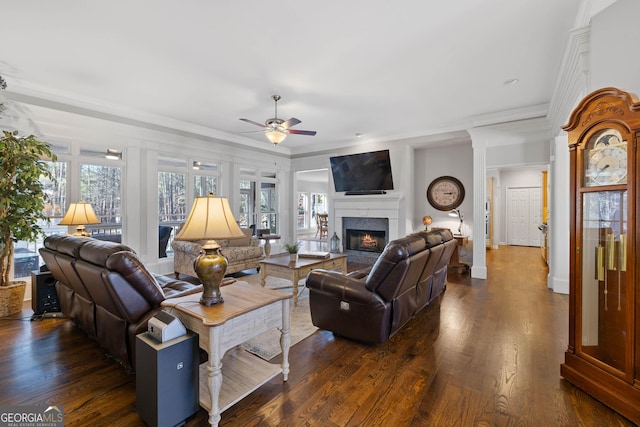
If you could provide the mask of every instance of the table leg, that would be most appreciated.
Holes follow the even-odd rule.
[[[298,290],[299,274],[299,270],[295,269],[293,272],[293,276],[292,280],[293,284],[293,292],[294,306],[297,306],[298,300]]]
[[[260,284],[264,289],[266,282],[266,278],[267,268],[266,264],[263,264],[260,269]]]
[[[283,356],[282,365],[283,380],[286,381],[288,380],[288,374],[290,370],[289,366],[288,357],[290,345],[290,299],[282,300],[282,325],[280,341]]]
[[[265,239],[265,243],[264,247],[265,255],[266,259],[270,259],[271,246],[270,241],[269,239]]]
[[[210,348],[209,354],[209,358],[207,366],[207,381],[210,393],[211,401],[211,408],[209,412],[209,423],[214,427],[218,426],[221,419],[221,413],[219,405],[219,398],[223,380],[222,371],[222,363],[219,348],[217,341],[215,338],[210,342],[213,348]]]

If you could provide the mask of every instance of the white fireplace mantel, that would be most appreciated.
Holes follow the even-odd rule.
[[[399,238],[399,226],[401,203],[404,196],[400,193],[393,193],[381,195],[361,195],[336,197],[333,201],[333,215],[334,231],[342,233],[342,218],[346,217],[367,218],[387,218],[389,221],[389,240],[393,240]]]

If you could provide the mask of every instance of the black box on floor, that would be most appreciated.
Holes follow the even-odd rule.
[[[35,315],[41,315],[47,313],[58,313],[61,311],[55,286],[56,281],[50,272],[44,272],[34,271],[31,273],[32,283],[32,308]]]
[[[198,335],[188,331],[186,335],[162,343],[153,338],[148,332],[143,333],[136,336],[136,406],[138,414],[145,423],[150,426],[176,426],[197,412],[199,405],[199,368]]]

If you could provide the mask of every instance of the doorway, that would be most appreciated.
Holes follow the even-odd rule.
[[[521,188],[510,188],[507,190],[508,244],[518,246],[536,246],[541,247],[543,244],[543,237],[542,233],[538,227],[542,224],[542,194],[541,187],[525,187]]]

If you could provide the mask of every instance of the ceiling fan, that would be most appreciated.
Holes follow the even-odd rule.
[[[245,118],[239,118],[241,120],[258,126],[264,128],[264,132],[269,141],[275,145],[279,144],[286,138],[288,134],[294,134],[315,136],[316,131],[312,131],[291,129],[291,127],[301,123],[301,121],[295,118],[291,118],[285,121],[277,117],[277,102],[282,98],[278,95],[272,95],[275,105],[275,116],[266,120],[265,125]]]

